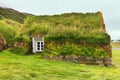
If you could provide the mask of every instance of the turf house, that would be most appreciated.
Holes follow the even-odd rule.
[[[40,54],[43,58],[53,60],[61,60],[70,62],[86,64],[90,64],[110,66],[112,63],[111,56],[112,58],[112,53],[110,43],[110,36],[107,34],[106,29],[104,22],[103,16],[101,12],[97,12],[95,13],[67,13],[59,15],[54,15],[50,16],[46,15],[42,16],[38,16],[27,14],[18,14],[22,16],[19,18],[20,19],[10,17],[6,18],[6,16],[2,16],[0,20],[0,49],[6,49],[6,47],[2,45],[7,45],[8,50],[16,54],[29,54],[31,53],[36,54]],[[21,17],[25,18],[23,20]],[[13,11],[12,9],[11,14]]]
[[[31,26],[24,25],[24,27],[30,27],[27,34],[32,38],[31,43],[32,41],[32,48],[33,53],[42,53],[43,57],[47,59],[56,60],[64,60],[66,61],[79,63],[92,64],[107,65],[111,65],[111,54],[110,37],[106,32],[106,30],[102,14],[101,12],[96,12],[98,13],[88,13],[84,14],[80,13],[72,13],[59,15],[49,16],[34,16],[30,17],[26,20],[25,24],[29,24]]]

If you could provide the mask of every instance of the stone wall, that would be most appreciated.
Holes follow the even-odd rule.
[[[112,61],[111,58],[96,58],[92,57],[78,56],[65,56],[59,55],[53,56],[43,55],[44,58],[50,60],[63,60],[64,61],[76,63],[83,64],[97,65],[104,66],[111,66],[112,65]]]
[[[21,48],[26,46],[28,44],[25,42],[14,42],[13,46],[16,47],[21,47]]]

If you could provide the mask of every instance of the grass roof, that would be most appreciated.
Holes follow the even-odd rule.
[[[39,34],[45,35],[46,40],[63,41],[73,41],[79,43],[77,42],[84,43],[100,43],[104,44],[109,43],[110,39],[109,35],[104,31],[103,18],[101,14],[103,14],[100,12],[96,12],[98,13],[68,13],[59,15],[47,16],[49,15],[41,16],[31,16],[26,19],[28,20],[26,20],[22,31],[24,32],[22,33],[26,33],[30,35],[41,35]]]

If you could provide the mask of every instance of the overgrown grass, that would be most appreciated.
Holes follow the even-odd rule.
[[[101,12],[96,12],[98,13],[89,13],[85,14],[81,13],[68,13],[60,15],[48,16],[31,16],[27,18],[22,28],[24,28],[21,31],[23,35],[26,34],[28,34],[28,36],[35,35],[44,35],[46,41],[55,41],[66,42],[66,41],[79,43],[96,44],[102,45],[105,44],[109,44],[110,42],[110,36],[106,33],[104,32],[102,20]]]
[[[53,46],[56,44],[52,43],[48,44],[44,50],[43,54],[50,56],[58,55],[62,55],[66,56],[69,55],[84,56],[99,57],[103,57],[101,58],[108,57],[109,56],[108,52],[103,49],[99,47],[97,48],[96,46],[96,48],[89,46],[85,47],[82,45],[78,45],[81,47],[79,47],[75,44],[71,44],[67,43],[67,42],[63,45],[58,42],[60,45],[56,46]]]
[[[93,66],[81,64],[70,63],[61,61],[54,61],[42,59],[40,55],[32,55],[22,56],[14,54],[12,54],[6,50],[0,53],[0,80],[120,80],[120,75],[119,77],[120,71],[120,60],[119,55],[120,57],[120,51],[114,50],[113,53],[113,64],[115,64],[111,67]]]
[[[0,34],[2,34],[2,36],[7,40],[8,44],[10,40],[15,36],[18,29],[17,27],[19,26],[13,25],[13,22],[9,20],[9,21],[4,20],[0,20]],[[16,22],[16,24],[17,24],[17,23]]]

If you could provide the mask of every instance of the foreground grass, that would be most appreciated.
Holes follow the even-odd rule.
[[[10,52],[6,51],[0,53],[0,80],[120,80],[120,75],[119,77],[120,71],[120,60],[119,55],[120,57],[120,51],[114,50],[113,53],[113,64],[115,64],[111,67],[94,66],[79,64],[70,63],[61,61],[53,61],[42,59],[39,55],[35,55],[23,56],[12,54]]]

